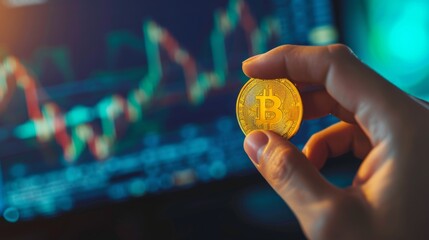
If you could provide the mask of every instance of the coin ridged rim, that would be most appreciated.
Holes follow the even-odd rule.
[[[258,80],[263,81],[277,81],[282,84],[284,84],[286,88],[288,88],[292,90],[292,94],[294,92],[298,93],[293,98],[298,102],[301,104],[301,111],[299,111],[298,116],[296,123],[292,125],[290,129],[293,130],[282,134],[282,137],[289,139],[296,135],[302,123],[303,118],[304,108],[301,96],[299,91],[295,85],[295,84],[290,81],[290,80],[286,78],[268,79],[250,78],[243,86],[240,90],[236,103],[236,117],[241,130],[246,136],[251,132],[247,133],[246,133],[241,123],[239,116],[239,102],[243,94],[249,85],[253,82]],[[293,133],[289,136],[288,134],[289,132]],[[258,128],[253,129],[258,131]]]

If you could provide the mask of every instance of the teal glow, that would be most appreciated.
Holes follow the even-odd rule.
[[[103,132],[104,136],[114,136],[115,134],[115,124],[113,120],[115,119],[114,106],[115,108],[115,99],[112,97],[107,97],[109,98],[105,98],[101,101],[100,102],[98,106],[99,108],[99,113],[100,115]]]
[[[397,19],[394,23],[388,35],[388,43],[389,51],[396,57],[406,61],[419,62],[424,60],[428,57],[429,45],[429,36],[428,25],[429,5],[422,2],[415,2],[411,1],[403,6],[402,14],[399,14]]]
[[[3,216],[5,220],[9,222],[14,223],[18,221],[20,216],[18,209],[17,209],[13,207],[10,207],[4,210],[6,211],[3,212]]]
[[[218,179],[224,178],[226,176],[227,172],[226,166],[225,166],[223,162],[219,161],[216,161],[212,163],[209,169],[210,174],[213,178]]]
[[[72,126],[88,122],[92,120],[93,118],[92,113],[92,109],[87,107],[81,106],[76,106],[70,111],[69,111],[65,117],[66,118],[65,121],[66,122],[68,126]]]
[[[345,27],[343,31],[346,44],[350,46],[358,57],[376,71],[395,85],[407,93],[416,97],[429,101],[429,1],[425,0],[411,0],[407,1],[391,0],[366,0],[359,3],[355,1],[347,2],[345,10]]]
[[[29,121],[17,127],[16,128],[14,131],[15,136],[22,139],[32,138],[32,137],[36,136],[36,130],[35,125],[33,121]]]
[[[225,79],[225,72],[227,67],[226,64],[227,63],[226,58],[225,48],[224,41],[222,33],[217,30],[212,32],[211,37],[211,43],[213,51],[214,64],[215,68],[215,72],[219,79],[221,83],[221,87],[224,83]],[[219,21],[221,20],[216,20]]]
[[[136,179],[131,182],[130,181],[129,187],[129,191],[131,195],[136,197],[144,195],[146,191],[146,182],[141,179]]]

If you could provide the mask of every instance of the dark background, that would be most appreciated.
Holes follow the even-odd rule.
[[[43,218],[28,222],[8,223],[3,220],[0,226],[1,235],[7,239],[305,239],[297,221],[288,207],[259,174],[252,174],[245,177],[238,177],[216,182],[201,185],[188,189],[154,196],[150,196],[121,203],[107,204],[66,213],[58,217],[48,219]],[[322,170],[323,175],[340,187],[349,186],[360,162],[351,153],[337,158],[330,159]]]
[[[159,1],[143,4],[145,8],[138,8],[140,3],[125,4],[121,1],[79,1],[57,0],[44,4],[10,10],[0,4],[0,59],[10,54],[17,56],[37,77],[38,82],[57,103],[66,111],[78,104],[95,104],[102,96],[115,93],[124,94],[139,81],[131,76],[147,71],[139,68],[147,64],[143,51],[137,47],[124,49],[121,53],[113,58],[106,49],[105,41],[110,31],[127,31],[141,37],[141,22],[151,18],[167,29],[199,62],[200,71],[213,69],[210,57],[210,46],[207,42],[213,23],[212,10],[225,7],[227,0],[211,1]],[[252,167],[240,146],[234,156],[246,170],[234,172],[219,180],[202,182],[136,197],[116,200],[103,199],[85,200],[70,210],[47,216],[38,215],[12,223],[0,218],[0,239],[241,239],[304,239],[299,225],[291,211]],[[168,65],[168,76],[164,80],[153,105],[171,103],[170,107],[159,109],[152,107],[146,113],[151,119],[123,131],[138,133],[153,129],[166,136],[168,144],[175,140],[178,129],[190,122],[203,128],[213,119],[222,116],[235,116],[235,98],[245,78],[241,72],[241,61],[249,56],[243,44],[243,32],[237,31],[228,41],[230,49],[240,49],[228,56],[231,83],[224,88],[216,90],[207,95],[204,104],[200,106],[191,105],[186,100],[183,74],[177,65]],[[392,36],[388,39],[402,39],[388,34],[401,14],[379,23],[392,23],[375,29],[374,14],[383,0],[340,1],[336,0],[332,2],[333,21],[339,31],[338,42],[349,44],[358,56],[408,93],[426,99],[429,94],[427,76],[427,61],[420,59],[407,62],[414,67],[412,73],[403,72],[408,67],[392,68],[389,59],[398,60],[387,48],[386,39],[379,36]],[[8,170],[18,161],[28,167],[28,174],[40,173],[63,168],[65,163],[58,160],[61,150],[52,142],[41,148],[35,140],[24,141],[11,137],[8,131],[27,119],[23,94],[18,92],[3,111],[0,121],[0,141],[2,183],[15,180]],[[322,170],[323,175],[336,186],[345,187],[350,185],[360,162],[350,154],[330,160]],[[52,52],[52,46],[67,50],[71,71],[60,70],[51,62],[42,64],[34,57],[37,50]],[[305,122],[298,135],[293,140],[298,146],[302,146],[311,133],[329,124],[332,120]],[[87,80],[99,77],[125,74],[129,81],[115,82],[97,82],[93,84],[98,91],[75,94],[77,88],[85,89]],[[120,139],[116,151],[118,156],[127,152],[138,151],[141,147],[139,136],[123,134],[130,137]],[[266,14],[275,12],[274,5],[282,1],[272,1],[268,4],[248,0],[249,5],[256,20],[262,19]],[[78,163],[90,163],[94,160],[90,153],[85,152]],[[412,41],[428,33],[427,29],[420,35],[412,36],[406,46],[416,46]],[[299,38],[294,43],[305,44],[309,43]],[[270,43],[271,47],[280,44],[279,39]],[[410,20],[409,26],[417,26],[414,22]],[[304,5],[313,1],[302,0]],[[415,0],[406,3],[423,3]],[[405,47],[402,52],[411,52]]]
[[[160,1],[142,4],[136,3],[125,4],[120,1],[76,1],[58,0],[45,4],[13,9],[0,8],[0,47],[5,55],[12,54],[22,60],[36,77],[38,84],[44,88],[47,96],[41,94],[41,104],[52,99],[65,111],[72,109],[77,103],[85,105],[96,104],[102,95],[115,94],[124,94],[139,81],[134,78],[132,70],[139,73],[148,70],[139,66],[146,66],[145,50],[135,45],[123,49],[116,55],[110,55],[108,40],[113,29],[116,33],[130,33],[142,38],[142,21],[153,20],[169,31],[182,46],[197,59],[201,70],[212,70],[209,36],[214,24],[212,16],[214,9],[223,9],[229,1]],[[192,184],[188,186],[161,191],[141,197],[127,198],[114,201],[99,198],[85,199],[84,195],[76,197],[84,199],[76,203],[71,210],[50,215],[38,215],[13,223],[0,219],[0,235],[2,239],[184,239],[278,238],[299,239],[304,237],[292,212],[252,167],[240,146],[233,157],[238,159],[246,165],[245,170],[234,172],[219,180]],[[193,106],[184,100],[183,75],[179,66],[163,61],[166,75],[152,105],[145,113],[150,119],[128,129],[117,145],[115,154],[119,156],[142,148],[133,132],[146,131],[140,126],[149,126],[167,137],[166,143],[174,140],[178,128],[191,122],[195,125],[204,126],[220,116],[235,116],[235,97],[245,79],[241,71],[241,61],[249,56],[244,41],[244,33],[239,29],[226,39],[229,72],[228,85],[207,95],[202,106]],[[26,174],[48,173],[64,167],[64,162],[58,161],[61,151],[53,142],[40,149],[36,141],[26,141],[12,138],[0,146],[3,156],[2,170],[4,183],[19,178],[9,172],[18,162],[26,166]],[[339,186],[346,186],[351,183],[358,161],[348,154],[332,162],[324,171],[325,176]],[[3,111],[8,114],[0,122],[7,129],[27,120],[22,93],[18,92]],[[277,14],[275,6],[283,1],[273,1],[269,4],[258,1],[246,1],[256,21],[260,21],[267,15]],[[311,133],[331,123],[333,119],[305,123],[294,140],[300,147]],[[80,92],[75,88],[87,89],[87,81],[102,76],[121,75],[125,76],[121,83],[100,80],[96,91]],[[301,37],[303,30],[293,26],[292,15],[285,18],[295,32],[286,34],[296,44],[308,44],[308,40]],[[70,68],[60,69],[57,61],[47,61],[44,56],[58,51],[66,57],[59,59]],[[299,9],[287,11],[298,19],[306,18],[306,22],[293,23],[307,27],[317,24],[310,16],[299,16]],[[340,30],[339,2],[332,5],[332,19]],[[94,162],[93,156],[86,151],[78,160],[77,164]],[[269,43],[268,49],[280,44],[281,36]],[[312,1],[302,1],[298,6],[312,5]],[[121,181],[131,176],[126,175],[110,181]],[[166,106],[157,108],[163,101],[172,102]],[[338,41],[343,41],[340,33]],[[44,161],[34,163],[34,159]]]

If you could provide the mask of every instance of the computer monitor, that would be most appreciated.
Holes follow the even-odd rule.
[[[248,80],[241,71],[241,62],[248,57],[286,43],[320,45],[338,41],[338,32],[335,26],[332,2],[325,0],[290,1],[286,0],[259,1],[255,0],[174,1],[170,0],[147,1],[91,0],[2,0],[0,4],[0,164],[0,209],[5,220],[11,222],[53,217],[79,209],[188,189],[201,184],[257,173],[242,149],[244,136],[237,123],[235,112],[236,98],[242,85]],[[292,141],[300,147],[311,134],[337,120],[331,117],[304,122]]]

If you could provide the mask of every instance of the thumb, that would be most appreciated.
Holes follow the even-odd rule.
[[[273,188],[289,206],[297,216],[301,223],[309,221],[318,214],[321,205],[317,203],[322,203],[329,198],[333,198],[338,194],[339,190],[324,179],[319,172],[293,144],[273,132],[256,130],[250,133],[246,138],[244,144],[244,149],[262,175]]]

